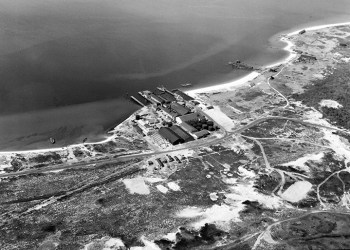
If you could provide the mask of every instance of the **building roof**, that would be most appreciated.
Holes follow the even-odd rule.
[[[182,122],[185,122],[194,120],[198,120],[198,118],[202,117],[197,113],[191,113],[189,114],[178,117]]]
[[[164,103],[164,100],[160,98],[154,94],[152,94],[154,93],[150,94],[150,98],[159,103]]]
[[[164,93],[158,94],[158,96],[169,102],[177,101],[176,100],[176,98],[172,95],[166,92],[162,92]]]
[[[161,111],[162,110],[168,115],[174,119],[179,116],[177,113],[171,111],[167,108],[161,107]]]
[[[170,108],[180,115],[182,116],[183,115],[190,113],[190,109],[175,102],[174,102],[170,104]]]
[[[201,138],[205,136],[211,134],[207,131],[209,130],[202,130],[200,131],[194,133],[194,134],[197,138]]]
[[[137,125],[132,126],[134,127],[137,132],[143,135],[143,130]]]
[[[160,91],[157,87],[157,89],[154,89],[153,94],[158,95],[162,94],[163,93],[165,92],[161,90]]]
[[[149,124],[152,124],[160,122],[157,120],[159,119],[154,118],[151,118],[147,120]]]
[[[192,126],[185,122],[182,122],[180,125],[183,129],[189,132],[194,133],[192,132],[197,132],[198,130]]]
[[[179,143],[184,142],[184,140],[179,136],[171,129],[167,127],[161,127],[158,132],[161,136],[172,144],[175,145]]]
[[[164,165],[161,161],[161,160],[157,158],[156,160],[161,167],[164,167]]]
[[[169,101],[165,98],[160,95],[157,95],[157,97],[158,97],[162,100],[163,100],[164,103],[170,103],[170,101]]]
[[[315,56],[311,55],[301,54],[303,55],[300,55],[298,59],[299,61],[302,60],[317,60],[317,58]]]
[[[193,100],[195,99],[191,97],[186,94],[180,90],[177,89],[172,92],[175,93],[182,97],[185,101],[187,101]]]
[[[170,127],[171,130],[185,142],[186,142],[194,140],[194,138],[184,130],[178,126],[176,125],[172,125],[174,126]]]

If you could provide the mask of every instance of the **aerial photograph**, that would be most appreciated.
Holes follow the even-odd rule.
[[[202,250],[309,250],[350,249],[350,0],[0,0],[0,250]]]

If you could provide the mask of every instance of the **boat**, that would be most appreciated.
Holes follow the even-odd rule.
[[[51,137],[50,136],[49,140],[51,144],[55,144],[55,139]]]
[[[190,83],[184,83],[186,84],[181,84],[182,87],[187,87],[193,85]]]

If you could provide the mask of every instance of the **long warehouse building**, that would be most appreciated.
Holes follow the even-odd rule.
[[[173,145],[178,145],[176,144],[187,142],[195,140],[194,139],[191,135],[177,125],[173,125],[173,126],[169,128],[167,127],[163,127],[158,130],[159,134],[170,143]]]
[[[163,127],[159,129],[158,133],[165,139],[170,143],[173,145],[176,145],[180,143],[183,143],[184,141],[181,137],[177,135],[174,131],[167,127]]]
[[[185,115],[191,112],[191,110],[190,109],[175,102],[174,102],[170,104],[170,109],[174,111],[180,115],[181,116]]]
[[[176,125],[173,125],[173,126],[169,128],[175,133],[185,142],[193,141],[195,139],[192,136],[180,127]]]

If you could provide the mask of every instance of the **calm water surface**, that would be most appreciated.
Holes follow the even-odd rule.
[[[126,93],[137,95],[138,91],[163,85],[171,89],[179,87],[181,83],[190,82],[196,87],[212,85],[237,78],[249,73],[245,71],[234,71],[227,65],[228,61],[238,59],[257,66],[271,63],[287,56],[280,48],[284,45],[270,38],[275,34],[298,27],[328,23],[350,21],[350,0],[329,1],[323,0],[252,0],[248,1],[244,0],[180,0],[176,1],[164,0],[90,0],[82,1],[78,0],[64,1],[42,0],[29,1],[25,0],[0,0],[0,150],[31,149],[53,146],[47,141],[50,136],[56,138],[57,145],[61,146],[80,141],[87,136],[90,141],[104,138],[106,129],[127,117],[139,107],[126,98]]]

